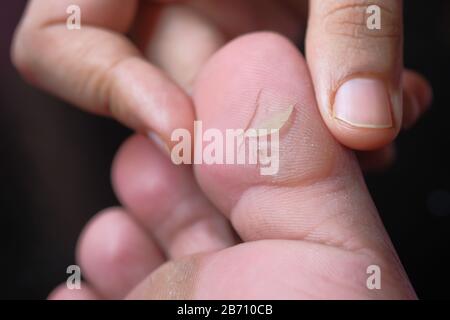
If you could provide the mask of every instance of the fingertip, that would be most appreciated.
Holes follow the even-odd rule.
[[[402,118],[402,100],[396,92],[388,89],[388,87],[382,79],[377,77],[360,76],[345,80],[337,89],[330,100],[330,110],[321,110],[321,113],[330,130],[338,141],[351,149],[365,151],[378,149],[392,142],[395,138],[400,130]]]
[[[108,102],[106,113],[120,122],[142,134],[155,131],[167,146],[171,144],[171,136],[174,130],[182,128],[192,132],[193,128],[194,112],[191,98],[163,72],[141,58],[132,57],[125,60],[115,66],[111,73]]]
[[[424,108],[428,107],[431,105],[433,98],[433,91],[432,87],[430,83],[424,76],[417,72],[410,70],[405,70],[403,74],[402,81],[404,89],[405,90],[412,93],[416,96],[418,100],[420,105]]]
[[[358,150],[373,150],[388,144],[395,138],[401,128],[402,116],[402,92],[400,84],[400,77],[403,66],[402,25],[402,8],[399,1],[385,3],[377,8],[383,12],[388,11],[389,15],[383,14],[384,19],[378,20],[381,26],[374,28],[362,22],[370,17],[368,4],[351,1],[312,1],[310,7],[310,15],[308,32],[307,59],[314,85],[318,104],[324,120],[336,139],[347,147]],[[376,0],[373,4],[380,3]]]
[[[410,129],[430,107],[433,99],[433,91],[430,83],[419,73],[409,70],[404,70],[402,81],[403,89],[404,108],[403,119],[403,129]]]
[[[369,173],[374,173],[381,172],[389,168],[394,162],[396,158],[396,149],[394,144],[390,144],[378,150],[371,151],[357,152],[356,154],[359,161],[360,165],[364,172]]]
[[[333,119],[330,125],[330,121],[328,121],[328,126],[334,137],[343,145],[351,149],[361,151],[369,151],[381,148],[392,142],[396,137],[399,131],[398,127],[386,128],[358,128],[353,126],[338,119]]]

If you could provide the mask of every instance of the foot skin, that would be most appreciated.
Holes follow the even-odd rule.
[[[255,121],[281,112],[294,104],[294,109],[287,124],[280,132],[280,170],[275,176],[260,176],[258,166],[210,165],[196,165],[194,170],[199,186],[195,185],[190,168],[173,166],[168,158],[163,156],[152,143],[140,136],[132,137],[122,148],[117,157],[113,171],[116,191],[126,209],[110,209],[95,217],[83,233],[78,248],[79,263],[88,282],[85,286],[86,298],[99,298],[164,299],[408,299],[416,297],[379,218],[376,209],[366,188],[357,161],[352,153],[338,144],[326,128],[319,114],[309,73],[303,58],[289,41],[279,35],[268,33],[257,33],[241,37],[227,45],[213,56],[197,78],[193,95],[198,119],[202,120],[204,128],[248,128],[256,125]],[[368,268],[374,265],[381,269],[381,290],[371,290],[367,288]],[[51,298],[70,298],[66,288],[60,287],[52,293]]]

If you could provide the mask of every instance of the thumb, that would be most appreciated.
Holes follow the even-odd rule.
[[[378,148],[387,144],[393,140],[399,131],[402,119],[402,100],[401,75],[403,68],[403,37],[402,0],[378,0],[369,2],[364,0],[310,0],[310,13],[307,37],[307,59],[311,71],[317,99],[322,116],[333,135],[342,143],[349,147],[362,150]]]

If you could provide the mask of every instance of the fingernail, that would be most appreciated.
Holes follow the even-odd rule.
[[[341,85],[336,94],[333,109],[333,113],[334,117],[342,121],[355,127],[368,128],[391,128],[393,124],[391,105],[390,98],[386,87],[382,81],[375,79],[353,78]]]
[[[149,132],[147,135],[148,137],[164,154],[170,157],[170,152],[169,148],[162,138],[157,134],[153,132]]]

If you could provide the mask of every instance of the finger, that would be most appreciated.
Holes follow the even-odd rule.
[[[177,83],[189,93],[191,90],[193,81],[198,71],[207,59],[226,42],[222,31],[209,19],[187,4],[174,4],[159,6],[149,3],[141,5],[133,33],[139,46],[149,60],[164,71]],[[155,11],[158,12],[155,20]]]
[[[140,281],[147,275],[162,264],[166,260],[152,238],[123,210],[119,208],[111,208],[98,213],[83,230],[77,245],[77,260],[80,265],[83,274],[94,289],[104,297],[110,299],[121,299]]]
[[[406,70],[404,72],[402,81],[404,90],[403,99],[404,103],[403,122],[403,127],[406,129],[410,129],[431,105],[433,95],[431,86],[425,78],[419,74],[413,71]]]
[[[205,197],[197,185],[190,166],[175,166],[170,159],[159,152],[155,145],[141,136],[136,135],[131,138],[122,146],[117,155],[113,167],[113,185],[117,195],[121,201],[136,218],[155,238],[168,257],[173,258],[200,252],[217,250],[227,247],[236,243],[235,235],[231,230],[228,222]]]
[[[405,70],[403,73],[403,77],[402,81],[403,85],[403,129],[410,129],[427,110],[431,104],[432,98],[432,90],[430,84],[419,74],[413,71]],[[360,164],[362,168],[365,172],[379,172],[387,169],[394,163],[396,156],[396,147],[392,144],[390,144],[377,150],[367,151],[361,151],[356,153]]]
[[[175,3],[161,7],[151,3],[144,3],[140,8],[134,33],[141,49],[150,60],[168,74],[182,87],[188,92],[191,92],[193,82],[197,73],[210,56],[231,38],[252,30],[264,29],[277,31],[299,41],[302,28],[301,22],[306,19],[298,19],[305,3],[301,2],[302,6],[286,6],[284,2],[279,2],[270,0],[232,1],[212,1],[206,0],[187,3]],[[157,19],[155,19],[155,11],[157,11]],[[258,10],[253,9],[257,6]]]
[[[49,295],[47,299],[50,300],[97,300],[101,297],[91,289],[87,284],[82,282],[81,285],[81,289],[69,289],[65,283],[62,284],[55,288]]]
[[[251,0],[243,1],[239,0],[217,1],[201,0],[199,1],[193,1],[190,5],[203,14],[216,24],[223,32],[229,40],[243,34],[260,30],[269,30],[280,33],[293,40],[298,40],[302,30],[302,25],[305,7],[304,1],[298,1],[294,4],[289,1],[257,0]]]
[[[316,92],[316,96],[323,119],[334,136],[342,143],[351,148],[361,150],[375,149],[388,144],[395,138],[402,125],[402,100],[401,73],[403,69],[402,53],[403,49],[403,37],[402,0],[378,0],[369,2],[364,0],[347,0],[343,1],[327,0],[311,0],[306,46],[307,58]]]
[[[419,74],[413,71],[405,70],[403,74],[402,82],[403,86],[403,129],[410,129],[426,111],[430,106],[432,99],[432,90],[430,84]],[[396,156],[396,149],[393,143],[376,150],[368,151],[361,151],[356,153],[360,164],[362,168],[365,172],[379,172],[387,169],[394,163]]]
[[[390,144],[387,146],[385,146],[380,149],[371,151],[360,151],[356,153],[360,165],[363,171],[369,173],[380,172],[385,170],[389,168],[394,162],[396,158],[396,149],[394,144]]]
[[[33,0],[28,6],[24,17],[17,31],[12,49],[12,57],[15,64],[24,76],[37,85],[91,112],[112,116],[126,125],[143,133],[155,131],[166,143],[170,143],[170,134],[176,128],[191,128],[193,119],[192,107],[190,101],[178,87],[159,70],[145,61],[138,50],[122,33],[128,32],[136,11],[137,1],[127,1],[85,0],[71,1],[67,0],[55,2],[50,0]],[[77,4],[82,11],[81,30],[68,30],[66,24],[67,15],[65,10],[72,4]]]

